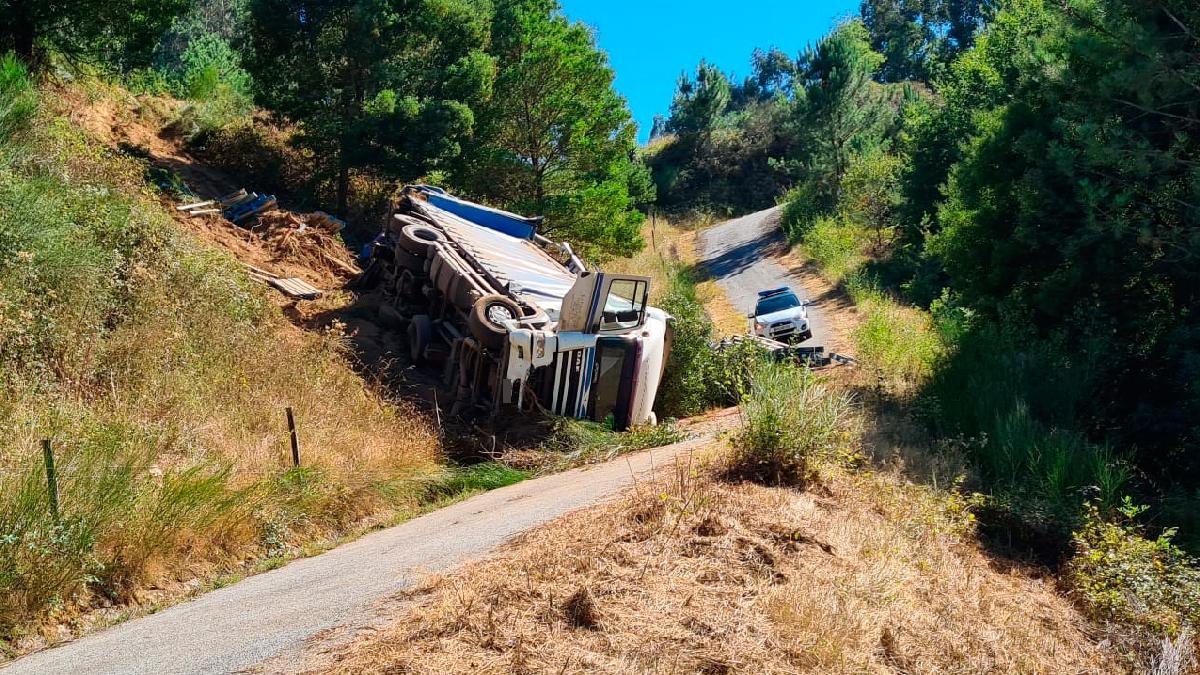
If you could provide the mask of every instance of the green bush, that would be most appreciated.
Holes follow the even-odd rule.
[[[673,340],[667,366],[657,399],[657,406],[661,415],[676,417],[690,416],[714,407],[735,404],[745,388],[749,365],[760,351],[747,344],[718,350],[713,343],[713,326],[696,294],[695,274],[688,268],[677,264],[669,271],[669,288],[658,304],[673,317]]]
[[[865,231],[850,222],[835,216],[820,216],[814,220],[811,226],[799,240],[803,252],[819,266],[824,276],[835,284],[839,284],[862,265],[866,259],[863,253],[867,236]]]
[[[781,217],[781,226],[789,242],[794,243],[801,241],[814,226],[818,218],[829,212],[821,202],[816,185],[812,182],[803,182],[787,192],[779,201],[784,205]]]
[[[848,394],[831,390],[806,367],[760,360],[751,371],[749,390],[740,402],[742,425],[734,441],[735,451],[731,467],[733,474],[776,485],[802,483],[810,478],[814,461],[834,457],[841,429],[851,408],[851,399]]]
[[[847,278],[846,286],[863,319],[853,332],[858,359],[863,367],[871,371],[881,387],[894,394],[908,393],[925,384],[945,351],[944,346],[929,314],[918,309],[900,304],[878,288],[861,272]]]
[[[224,39],[212,33],[204,33],[190,39],[178,62],[166,67],[162,77],[174,95],[189,102],[180,112],[175,125],[190,137],[211,133],[246,118],[253,110],[252,79],[241,66],[240,58]],[[157,86],[162,83],[148,76],[140,76],[139,82],[147,86]]]
[[[1077,551],[1067,567],[1066,582],[1098,618],[1130,623],[1148,628],[1156,634],[1178,635],[1185,626],[1200,624],[1200,569],[1196,561],[1172,543],[1175,532],[1174,527],[1153,538],[1147,538],[1132,520],[1146,508],[1135,506],[1127,497],[1115,520],[1106,519],[1096,505],[1088,505],[1083,527],[1073,536]]]

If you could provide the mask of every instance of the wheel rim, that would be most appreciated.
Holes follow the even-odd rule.
[[[510,308],[502,304],[495,304],[487,307],[485,314],[488,320],[495,325],[499,327],[504,327],[504,322],[516,318]]]

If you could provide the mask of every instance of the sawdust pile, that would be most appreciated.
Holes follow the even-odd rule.
[[[274,209],[258,215],[251,231],[256,234],[277,259],[300,265],[344,279],[352,278],[360,273],[351,253],[342,242],[338,234],[342,226],[340,222],[322,212],[299,214]]]
[[[1048,585],[1021,572],[997,570],[955,530],[962,519],[900,480],[848,476],[829,481],[819,494],[724,483],[681,469],[672,481],[643,485],[621,502],[569,516],[518,541],[506,554],[427,583],[408,595],[417,605],[384,628],[308,666],[315,671],[345,673],[623,673],[1110,672],[1122,670],[1076,611]]]

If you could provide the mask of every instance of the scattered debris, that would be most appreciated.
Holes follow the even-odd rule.
[[[320,298],[323,292],[299,278],[283,278],[261,269],[247,265],[251,277],[268,284],[290,297],[308,300]]]
[[[342,278],[352,278],[361,273],[337,234],[346,223],[323,212],[316,212],[302,215],[276,210],[260,213],[252,229],[277,256],[302,264],[312,269],[324,270]]]

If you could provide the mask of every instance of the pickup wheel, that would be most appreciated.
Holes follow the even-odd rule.
[[[431,226],[411,224],[402,228],[398,238],[400,247],[406,251],[422,259],[426,258],[429,247],[436,242],[446,241],[445,234]]]
[[[432,323],[428,315],[419,314],[412,317],[408,327],[408,336],[411,361],[417,363],[421,362],[424,358],[425,351],[432,339]]]
[[[503,346],[507,331],[503,321],[522,317],[520,307],[512,299],[499,295],[487,295],[476,301],[468,315],[468,326],[473,336],[485,347],[492,350],[498,350]]]

